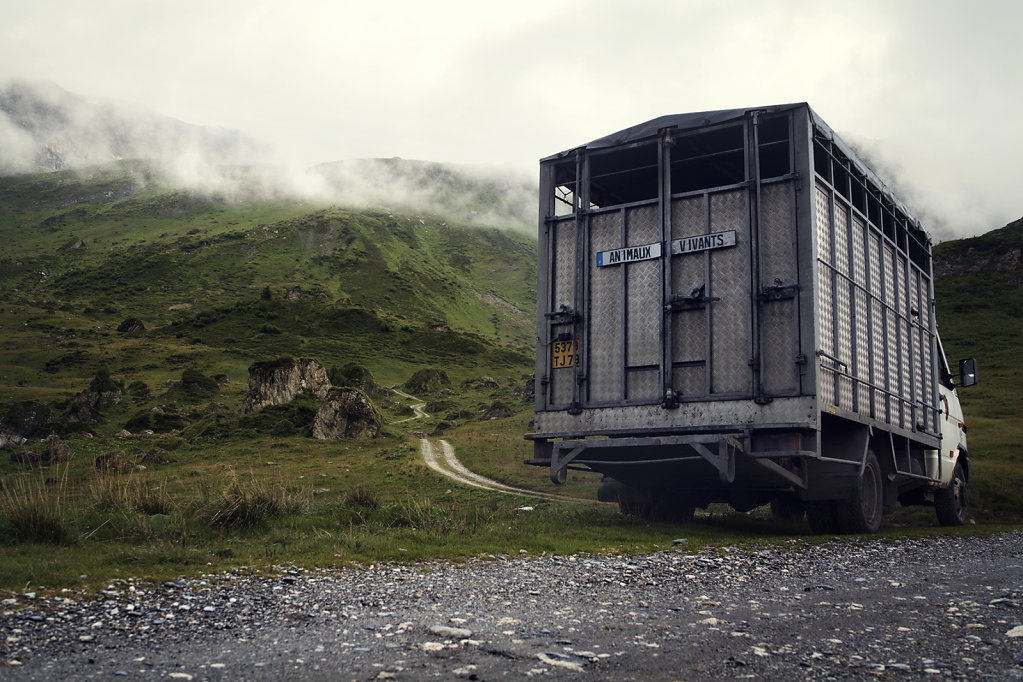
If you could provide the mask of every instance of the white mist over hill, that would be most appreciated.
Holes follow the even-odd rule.
[[[237,131],[188,124],[131,104],[93,100],[66,91],[53,84],[12,81],[0,86],[0,175],[86,169],[126,159],[145,159],[164,180],[190,190],[223,196],[230,200],[293,199],[330,202],[337,205],[438,214],[463,223],[533,232],[536,197],[535,181],[508,169],[448,165],[395,158],[336,161],[306,168],[289,165],[267,147]]]

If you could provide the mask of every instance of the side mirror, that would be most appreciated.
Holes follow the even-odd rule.
[[[962,387],[969,387],[977,384],[977,363],[975,358],[969,358],[960,360],[959,367],[959,385]]]

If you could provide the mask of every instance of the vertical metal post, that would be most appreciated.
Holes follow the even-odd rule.
[[[670,300],[672,293],[672,258],[670,244],[672,229],[671,150],[674,143],[671,129],[665,129],[662,134],[658,149],[658,161],[660,224],[660,237],[663,255],[661,259],[662,276],[660,298],[662,310],[660,339],[661,340],[660,375],[662,390],[663,403],[664,408],[673,408],[677,406],[673,382],[673,314]]]
[[[751,263],[749,308],[750,312],[751,365],[753,373],[752,384],[754,401],[758,404],[767,404],[771,399],[766,396],[763,385],[764,366],[763,347],[764,340],[761,319],[762,292],[761,271],[762,250],[760,240],[761,202],[761,184],[759,154],[759,127],[761,111],[754,111],[750,113],[751,123],[751,131],[746,137],[747,159],[747,180],[750,184],[749,206],[750,262]]]
[[[584,288],[586,280],[585,266],[588,260],[586,237],[588,231],[589,183],[589,161],[584,149],[577,149],[575,157],[576,191],[574,199],[576,251],[575,276],[575,297],[574,304],[575,318],[573,336],[579,339],[580,353],[583,360],[573,367],[572,403],[569,412],[576,414],[581,410],[582,398],[582,385],[585,374],[584,368],[588,362],[589,356],[587,345],[588,336],[586,332],[588,320],[582,318],[582,311],[586,310],[587,293]]]

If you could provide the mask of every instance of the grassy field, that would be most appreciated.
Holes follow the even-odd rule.
[[[528,375],[532,370],[536,241],[510,230],[461,226],[443,217],[378,210],[360,211],[281,200],[239,203],[162,188],[143,165],[128,163],[88,177],[70,174],[5,178],[0,183],[0,402],[40,401],[62,418],[53,428],[71,447],[67,462],[21,464],[4,451],[0,466],[0,591],[98,590],[128,575],[158,580],[244,567],[257,571],[288,563],[311,567],[506,554],[633,552],[670,548],[683,537],[683,551],[719,546],[817,542],[806,525],[771,521],[765,508],[743,515],[715,506],[686,526],[643,522],[595,501],[596,477],[575,471],[556,489],[545,470],[522,465],[531,456]],[[961,392],[970,429],[972,524],[956,530],[938,528],[931,509],[899,509],[888,515],[883,536],[998,532],[1023,520],[1023,382],[1016,358],[1023,305],[1018,270],[982,270],[950,276],[938,283],[938,320],[949,358],[979,357],[982,384]],[[356,362],[382,386],[401,386],[421,368],[441,368],[451,382],[420,396],[431,416],[411,422],[410,400],[385,389],[374,399],[388,426],[371,441],[318,441],[307,437],[311,402],[240,416],[250,364],[284,355],[316,358],[329,370]],[[418,452],[422,438],[449,439],[468,468],[508,485],[592,501],[557,501],[508,495],[458,485],[427,468]],[[121,399],[100,404],[92,422],[66,422],[82,394],[99,376],[121,388]],[[1019,231],[1001,232],[991,249],[1019,248]],[[954,254],[976,254],[983,241],[938,246]],[[144,330],[117,331],[129,318],[142,321]],[[36,437],[29,445],[37,455],[44,445]],[[116,465],[96,468],[102,455]],[[117,438],[127,425],[134,436]]]

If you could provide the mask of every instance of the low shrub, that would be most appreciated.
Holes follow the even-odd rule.
[[[206,504],[205,517],[211,526],[228,530],[247,529],[265,526],[272,520],[308,511],[311,505],[311,493],[307,490],[294,488],[277,483],[270,483],[254,479],[245,485],[235,482]]]
[[[37,542],[61,545],[72,544],[78,537],[71,520],[65,515],[66,479],[62,479],[56,483],[47,483],[40,470],[39,477],[10,479],[0,492],[0,522],[6,529],[0,536],[14,542]]]

